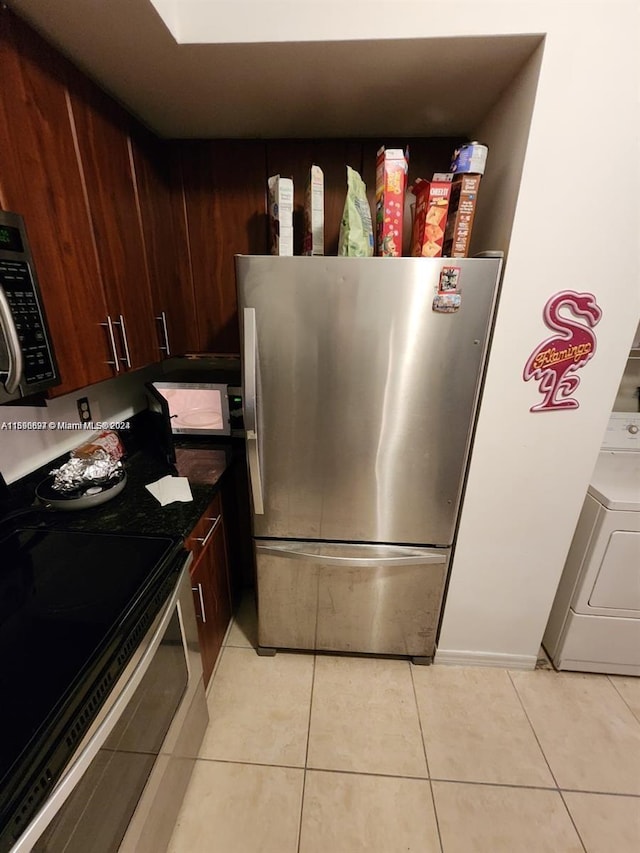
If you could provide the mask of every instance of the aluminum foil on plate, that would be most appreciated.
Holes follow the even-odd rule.
[[[98,450],[86,458],[72,457],[58,469],[54,469],[50,473],[53,478],[51,487],[58,492],[67,493],[105,484],[111,481],[115,482],[122,476],[123,468],[122,462],[113,458],[106,450]]]

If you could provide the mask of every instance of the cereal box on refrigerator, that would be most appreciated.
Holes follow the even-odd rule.
[[[276,175],[268,178],[269,202],[269,211],[271,234],[271,255],[293,255],[293,215],[294,195],[293,180]]]
[[[451,194],[443,247],[443,255],[447,257],[467,257],[469,248],[481,176],[477,174],[465,174],[455,177],[451,185]]]
[[[438,257],[442,256],[449,200],[451,193],[451,182],[447,180],[435,180],[435,175],[433,181],[418,178],[410,189],[416,198],[411,245],[411,255],[415,257]]]
[[[316,165],[312,165],[309,174],[306,187],[304,214],[305,230],[303,242],[303,254],[307,256],[324,255],[324,177],[322,169]]]
[[[385,149],[383,145],[377,152],[376,173],[376,248],[378,256],[389,257],[401,256],[402,250],[404,203],[408,169],[408,150],[404,153],[402,149]]]

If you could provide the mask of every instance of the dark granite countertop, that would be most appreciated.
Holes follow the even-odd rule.
[[[120,494],[104,504],[87,509],[70,511],[51,509],[32,514],[16,515],[13,524],[17,526],[30,526],[41,523],[49,528],[91,532],[111,532],[156,535],[162,534],[185,537],[189,534],[220,487],[225,474],[235,459],[233,446],[216,444],[210,447],[203,446],[178,449],[176,467],[172,468],[157,456],[140,449],[127,455],[124,461],[127,477],[125,488]],[[145,486],[169,474],[187,476],[193,498],[191,502],[174,502],[162,507]],[[69,458],[66,454],[9,486],[14,509],[23,509],[36,505],[35,489],[51,470]]]

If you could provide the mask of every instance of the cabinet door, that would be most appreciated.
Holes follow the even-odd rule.
[[[191,569],[191,581],[198,631],[198,635],[203,667],[204,682],[205,688],[210,679],[220,648],[221,643],[218,643],[218,632],[215,627],[216,613],[216,604],[211,578],[212,570],[210,562],[205,553]]]
[[[128,120],[123,110],[86,78],[76,77],[69,88],[71,109],[97,252],[109,315],[116,324],[120,362],[125,369],[139,367],[159,360],[140,220],[134,184],[128,130]]]
[[[2,207],[23,214],[41,287],[43,300],[59,367],[62,384],[48,393],[58,395],[112,377],[114,373],[106,328],[100,326],[107,314],[67,104],[65,81],[78,72],[5,7],[0,7],[0,77],[2,84],[0,103],[0,203]]]
[[[216,495],[188,538],[186,545],[192,552],[194,557],[191,574],[205,678],[204,682],[206,687],[222,644],[232,613],[231,597],[229,583],[226,542],[220,495]]]
[[[227,629],[232,616],[231,594],[230,590],[224,522],[222,517],[212,537],[209,548],[211,555],[211,561],[213,585],[216,604],[216,639],[219,649],[222,644]]]
[[[132,136],[132,147],[135,177],[143,229],[146,260],[149,272],[153,313],[160,357],[164,358],[198,350],[198,336],[180,166],[175,145],[139,131]]]

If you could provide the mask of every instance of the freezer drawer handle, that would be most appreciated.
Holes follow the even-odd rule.
[[[256,545],[256,552],[293,559],[301,559],[311,562],[317,562],[327,565],[343,566],[347,567],[354,566],[395,566],[425,564],[442,564],[446,562],[446,556],[437,554],[415,554],[406,556],[372,557],[342,557],[334,555],[324,555],[316,553],[309,553],[303,550],[292,547],[280,546],[276,547],[261,545]]]
[[[254,509],[255,514],[259,515],[264,514],[264,510],[257,411],[257,359],[258,355],[255,308],[245,308],[243,313],[244,337],[244,380],[243,411],[246,433],[246,441],[249,471]]]

